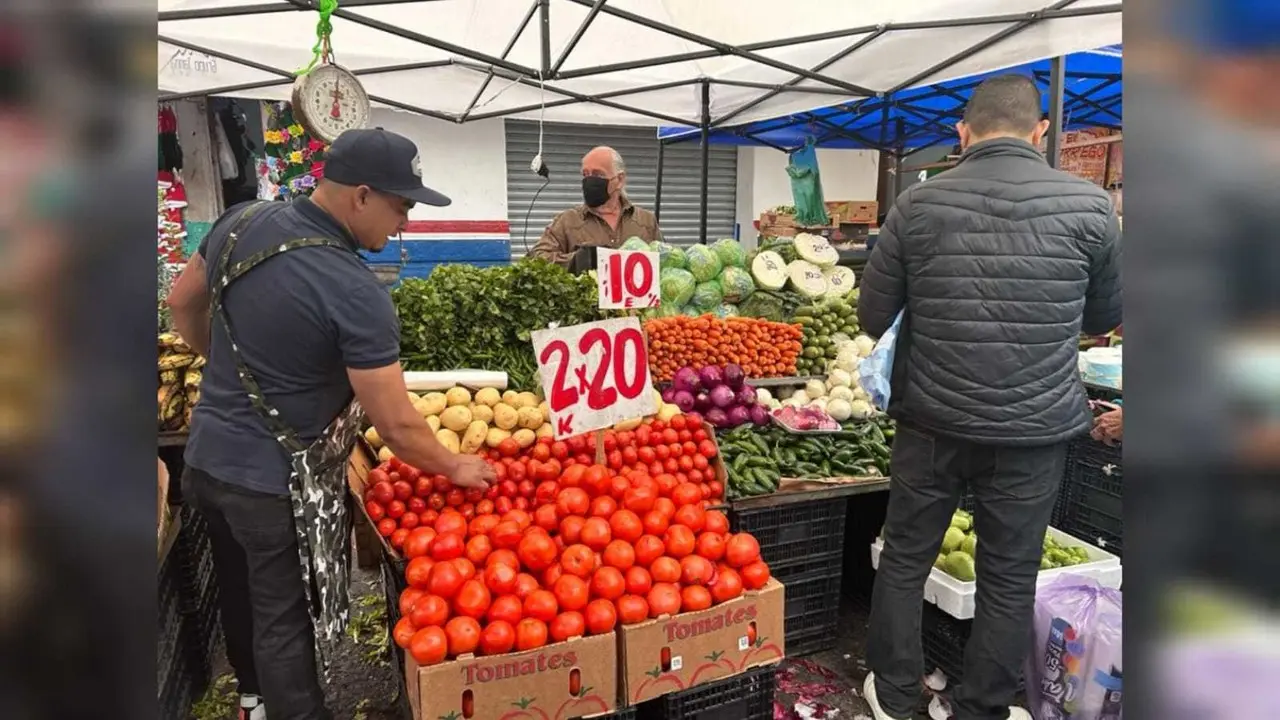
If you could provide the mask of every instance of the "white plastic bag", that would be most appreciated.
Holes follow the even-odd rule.
[[[891,378],[894,361],[896,343],[905,311],[905,309],[900,311],[889,328],[877,341],[870,355],[861,361],[858,367],[859,385],[870,395],[872,403],[880,410],[887,410],[891,394]]]
[[[1095,579],[1067,574],[1037,590],[1033,644],[1026,671],[1028,704],[1036,720],[1120,720],[1122,715],[1122,595],[1120,591],[1100,586]]]

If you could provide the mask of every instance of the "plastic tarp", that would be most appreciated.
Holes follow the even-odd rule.
[[[358,73],[377,104],[458,120],[505,116],[583,123],[649,125],[700,125],[702,80],[708,79],[711,122],[730,117],[735,124],[778,117],[893,90],[933,83],[1121,41],[1120,0],[864,0],[846,3],[805,0],[549,0],[547,25],[552,73],[538,74],[542,64],[541,19],[536,0],[345,0],[333,20],[333,45],[337,62]],[[310,0],[159,0],[158,83],[161,95],[212,94],[273,100],[288,99],[292,72],[310,62],[317,17]],[[678,62],[633,66],[667,56],[679,56]]]
[[[811,137],[818,146],[830,148],[896,148],[901,139],[904,148],[917,148],[957,142],[954,128],[973,89],[989,76],[1013,72],[1034,77],[1042,88],[1044,111],[1049,112],[1049,59],[950,81],[906,90],[892,96],[904,105],[891,105],[886,119],[881,99],[855,102],[714,131],[710,134],[712,144],[768,145],[788,149],[799,148]],[[1072,130],[1093,127],[1122,125],[1122,47],[1112,46],[1066,56],[1063,120],[1065,129]],[[700,132],[682,127],[660,127],[658,136],[666,138],[684,137],[697,141]]]

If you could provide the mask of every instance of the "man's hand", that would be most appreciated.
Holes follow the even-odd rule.
[[[1123,427],[1122,409],[1118,409],[1107,412],[1095,419],[1091,435],[1094,439],[1112,447],[1117,442],[1122,441]]]
[[[486,489],[496,481],[496,474],[491,466],[483,459],[478,456],[470,455],[458,455],[456,459],[456,465],[448,476],[453,485],[460,487]]]

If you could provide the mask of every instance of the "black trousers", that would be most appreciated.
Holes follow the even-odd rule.
[[[261,695],[273,720],[330,720],[318,674],[314,648],[314,632],[305,594],[290,498],[254,492],[224,482],[189,466],[183,476],[183,495],[208,521],[214,561],[220,588],[219,598],[228,659],[236,674],[240,693]]]
[[[1036,585],[1043,540],[1065,467],[1066,443],[1043,447],[992,447],[938,436],[899,423],[893,447],[891,487],[884,529],[884,547],[874,584],[867,650],[869,669],[875,673],[878,698],[883,709],[894,717],[912,718],[920,699],[923,664],[921,618],[924,584],[939,551],[943,535],[966,487],[972,491],[976,503],[975,526],[978,535],[976,605],[971,636],[964,653],[964,677],[953,698],[957,720],[1005,720],[1016,695],[1019,675],[1030,647]]]

